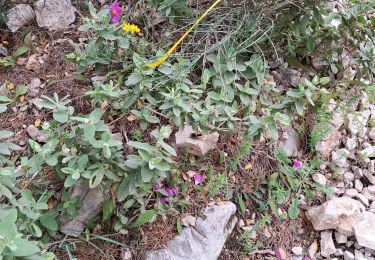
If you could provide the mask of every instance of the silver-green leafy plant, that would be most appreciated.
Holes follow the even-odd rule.
[[[131,141],[127,143],[130,147],[137,149],[138,155],[129,155],[124,165],[128,168],[128,176],[123,180],[118,189],[118,200],[121,201],[125,200],[129,196],[135,194],[141,190],[142,185],[150,183],[158,183],[160,179],[162,180],[168,177],[170,172],[173,170],[173,165],[174,161],[170,158],[177,156],[176,151],[164,141],[169,137],[172,131],[169,126],[163,126],[160,130],[156,129],[151,132],[151,136],[156,139],[155,145],[135,141]]]
[[[114,139],[109,129],[101,119],[104,111],[100,109],[96,109],[87,116],[72,116],[64,125],[59,125],[48,123],[43,126],[45,134],[47,138],[47,142],[42,145],[30,139],[29,144],[36,154],[29,159],[24,159],[24,165],[30,168],[35,172],[40,171],[46,166],[54,167],[57,174],[61,177],[65,179],[64,186],[67,188],[81,180],[86,180],[89,184],[90,188],[95,188],[106,178],[108,186],[112,182],[119,182],[124,173],[123,158],[121,152],[122,146],[122,142]]]

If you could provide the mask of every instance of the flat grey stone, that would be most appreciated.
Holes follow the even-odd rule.
[[[27,4],[19,4],[9,10],[7,14],[7,19],[8,19],[6,23],[7,27],[13,32],[15,32],[20,29],[20,28],[26,24],[30,23],[35,17],[35,13],[31,6]]]
[[[217,144],[220,135],[216,132],[205,134],[204,133],[200,135],[195,137],[194,134],[195,133],[190,125],[185,125],[183,130],[178,131],[175,135],[176,141],[176,146],[178,147],[187,148],[189,153],[200,156],[205,155],[209,151],[215,148]]]
[[[67,216],[63,215],[61,218],[61,222],[62,224],[60,230],[63,233],[70,236],[74,236],[78,237],[86,226],[87,222],[101,212],[103,203],[104,201],[104,197],[99,187],[92,189],[91,190],[87,184],[82,182],[79,182],[73,186],[70,193],[72,198],[79,197],[82,204],[82,207],[78,210],[78,214],[74,218]]]
[[[234,216],[237,207],[231,202],[221,202],[207,207],[202,217],[197,218],[195,227],[188,227],[184,228],[181,234],[176,236],[170,243],[167,249],[152,251],[145,254],[144,259],[151,260],[216,260],[219,256],[227,238],[231,233],[238,219]]]
[[[288,157],[296,156],[298,155],[299,147],[299,137],[297,132],[291,127],[290,127],[286,129],[282,136],[283,138],[281,142],[279,144],[280,148],[282,148]]]
[[[368,248],[374,250],[375,250],[375,214],[368,212],[364,212],[363,215],[364,215],[364,219],[354,225],[354,229],[357,242],[358,242],[359,246]]]
[[[46,28],[49,30],[55,30],[64,29],[74,22],[76,18],[75,14],[76,8],[72,5],[70,0],[38,0],[35,4],[35,12],[38,26]]]

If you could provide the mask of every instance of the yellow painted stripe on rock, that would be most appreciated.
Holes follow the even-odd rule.
[[[216,5],[221,2],[221,0],[217,0],[208,8],[190,28],[188,31],[186,31],[184,35],[172,46],[164,56],[157,61],[153,63],[149,64],[147,64],[148,67],[153,68],[154,68],[162,64],[173,52],[177,47],[186,37],[196,26],[197,25],[201,22]]]

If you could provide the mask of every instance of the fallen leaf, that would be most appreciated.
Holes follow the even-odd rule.
[[[317,240],[314,240],[314,241],[310,246],[308,249],[308,253],[310,257],[314,257],[315,253],[316,254],[318,250],[318,244]]]
[[[185,172],[181,172],[182,176],[182,177],[185,181],[189,181],[190,182],[191,181],[189,177]]]
[[[8,90],[10,90],[14,89],[15,86],[14,83],[10,82],[8,82],[7,85],[6,84]]]
[[[42,120],[39,119],[35,120],[34,125],[37,127],[39,127],[41,123],[41,121]]]
[[[22,95],[19,97],[19,102],[23,103],[22,102],[24,101],[25,97],[26,96]]]
[[[245,165],[246,166],[243,168],[247,170],[252,168],[252,165],[253,164],[249,163]]]
[[[127,120],[130,122],[137,120],[137,117],[135,115],[131,114],[127,117]]]
[[[48,201],[48,209],[52,209],[54,206],[54,202],[52,198],[49,198]]]

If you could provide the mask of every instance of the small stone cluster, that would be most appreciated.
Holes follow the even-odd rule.
[[[374,144],[375,136],[375,105],[369,102],[367,94],[362,92],[359,100],[338,104],[332,99],[329,108],[333,116],[330,127],[330,131],[327,136],[316,144],[316,150],[321,157],[332,163],[328,172],[328,163],[323,163],[320,173],[313,175],[313,181],[321,185],[328,185],[334,190],[335,195],[320,206],[313,207],[306,212],[306,216],[312,223],[316,231],[322,231],[320,237],[320,253],[309,257],[314,258],[322,257],[332,259],[336,257],[347,260],[362,259],[375,259],[375,148]]]
[[[31,5],[25,4],[19,4],[12,8],[7,12],[7,26],[12,32],[16,32],[22,27],[32,22],[36,18],[37,23],[39,27],[46,28],[49,30],[57,30],[66,28],[75,21],[76,17],[75,14],[76,10],[74,6],[72,5],[70,0],[38,0],[34,5],[34,10]]]

